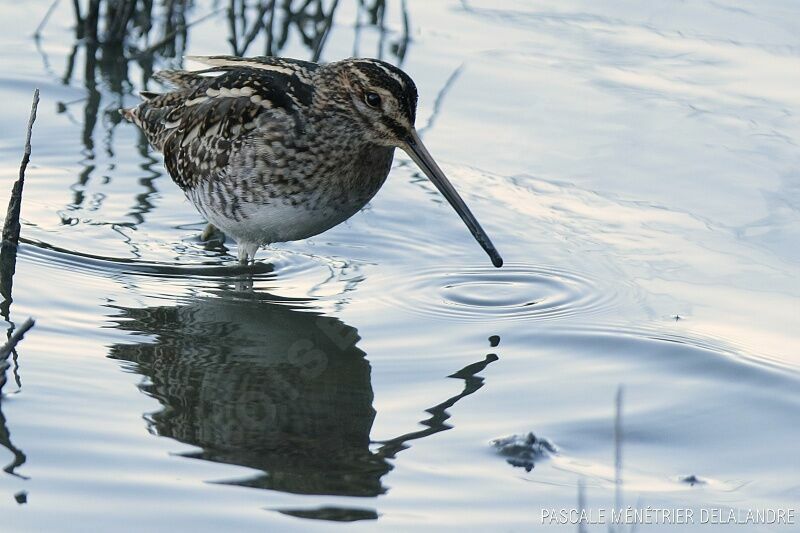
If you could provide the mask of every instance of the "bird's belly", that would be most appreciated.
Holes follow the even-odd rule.
[[[243,240],[260,244],[298,240],[307,238],[323,232],[337,225],[355,214],[363,205],[354,205],[314,208],[304,204],[295,205],[279,203],[264,205],[253,205],[250,210],[245,206],[242,211],[247,214],[243,220],[235,222],[229,233],[234,236],[241,235]]]
[[[240,243],[244,242],[262,245],[271,243],[304,239],[321,233],[345,221],[364,207],[374,194],[332,198],[327,200],[314,195],[304,198],[272,198],[268,200],[249,203],[240,200],[234,209],[223,209],[199,191],[187,195],[198,210],[208,221]]]
[[[272,173],[261,171],[257,168],[241,166],[221,175],[218,180],[202,182],[195,188],[187,191],[187,196],[206,219],[238,242],[258,245],[303,239],[324,232],[354,215],[371,200],[383,184],[390,170],[394,148],[369,147],[348,157],[348,164],[340,164],[338,171],[331,172],[325,165],[288,171],[290,178],[277,179]]]

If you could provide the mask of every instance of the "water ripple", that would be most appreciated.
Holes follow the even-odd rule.
[[[168,293],[176,287],[215,288],[232,284],[239,290],[277,291],[281,293],[279,297],[299,298],[312,297],[337,297],[357,285],[363,278],[357,267],[345,261],[336,260],[323,256],[273,249],[261,260],[246,266],[238,264],[235,259],[228,257],[187,257],[190,262],[147,260],[85,253],[58,246],[42,241],[23,238],[20,248],[20,257],[36,264],[82,274],[85,279],[118,279],[128,283],[134,278],[149,278],[154,282],[152,296]],[[169,282],[169,287],[161,281]]]
[[[589,280],[574,273],[547,267],[522,264],[510,264],[499,270],[489,267],[469,267],[453,271],[443,267],[418,272],[413,278],[409,278],[406,285],[382,296],[392,298],[392,304],[423,315],[452,320],[484,320],[488,319],[527,320],[559,319],[579,315],[595,314],[610,306],[612,298],[609,293],[602,291]]]
[[[271,277],[275,267],[268,263],[258,263],[248,266],[243,266],[236,263],[225,264],[218,261],[194,264],[171,263],[105,256],[84,253],[59,247],[45,242],[23,239],[22,254],[37,262],[48,264],[60,264],[76,270],[101,274],[115,273],[164,277],[190,277],[209,278],[226,277],[242,274],[265,275]]]

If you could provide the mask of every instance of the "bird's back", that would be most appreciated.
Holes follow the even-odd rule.
[[[171,91],[159,94],[147,92],[141,94],[145,101],[135,108],[123,110],[123,115],[141,128],[151,145],[164,154],[165,165],[175,182],[184,190],[191,190],[204,181],[217,179],[227,169],[255,129],[259,129],[260,142],[278,141],[286,144],[288,137],[296,136],[292,130],[302,129],[302,111],[309,106],[313,97],[313,73],[319,67],[315,63],[270,57],[246,58],[213,56],[191,58],[210,65],[209,69],[197,72],[179,71],[165,71],[157,74],[155,78],[175,87]]]

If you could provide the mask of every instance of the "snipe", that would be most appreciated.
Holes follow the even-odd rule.
[[[144,101],[135,108],[122,110],[123,115],[142,129],[152,146],[163,153],[167,171],[206,220],[237,240],[239,260],[245,263],[253,259],[258,248],[264,244],[302,239],[318,234],[353,216],[377,193],[388,175],[395,148],[404,149],[458,213],[497,268],[503,260],[480,225],[422,143],[414,127],[417,99],[417,87],[407,74],[388,63],[374,59],[349,59],[324,65],[298,60],[269,57],[242,58],[225,56],[189,57],[211,67],[202,71],[164,71],[155,76],[175,89],[165,93],[141,93]]]

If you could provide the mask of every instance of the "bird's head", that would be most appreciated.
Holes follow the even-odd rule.
[[[339,114],[355,125],[368,143],[379,146],[403,149],[427,176],[458,213],[476,239],[488,254],[496,267],[502,266],[502,259],[486,234],[422,142],[414,126],[418,95],[416,86],[411,78],[399,68],[381,60],[364,58],[352,58],[325,65],[321,79],[321,89],[315,95],[316,105],[326,111]]]
[[[348,116],[357,120],[366,139],[375,144],[391,147],[402,147],[414,130],[417,101],[417,89],[412,79],[400,69],[386,62],[375,59],[349,59],[326,66],[336,74],[332,78],[338,93],[337,103]]]

